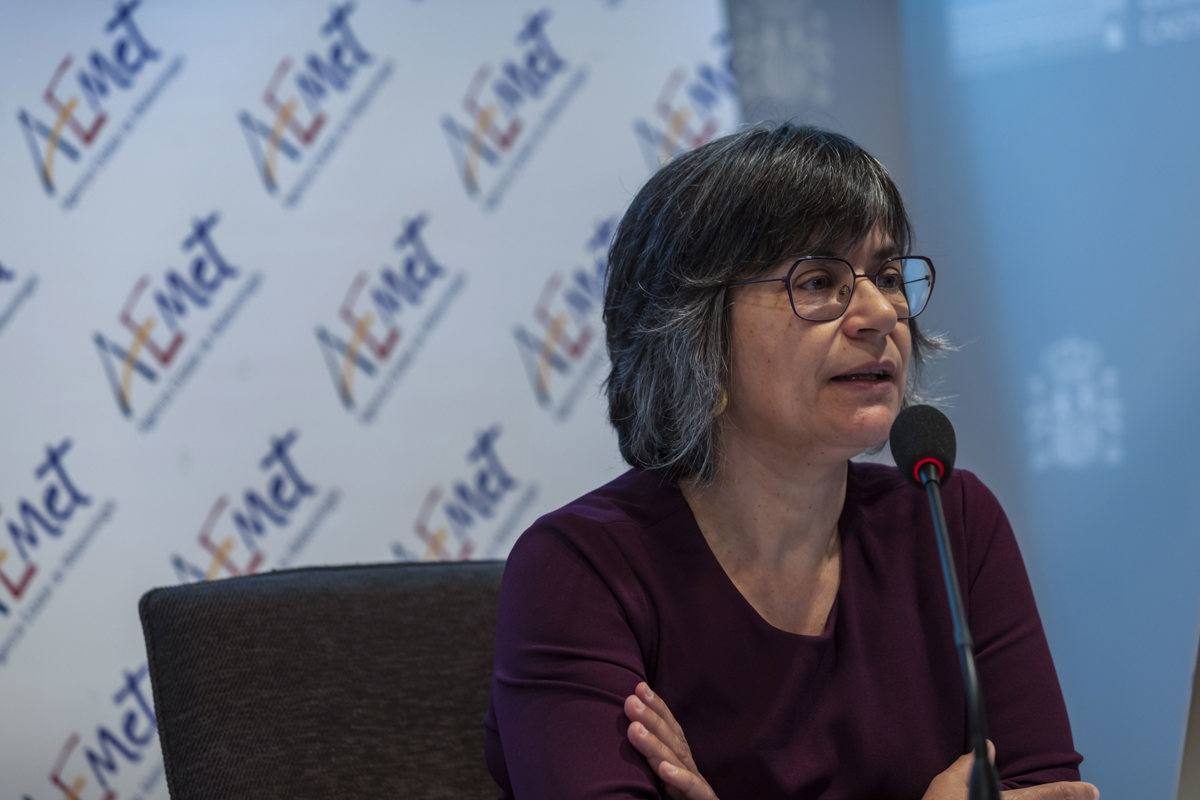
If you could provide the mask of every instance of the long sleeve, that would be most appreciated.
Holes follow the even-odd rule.
[[[488,752],[493,773],[503,769],[517,798],[659,798],[654,779],[644,759],[627,743],[623,701],[646,676],[642,654],[629,621],[644,616],[639,609],[623,608],[621,600],[585,555],[570,545],[551,524],[545,523],[526,533],[509,556],[502,587],[496,645],[491,722],[505,745],[502,753]],[[567,518],[579,525],[588,525],[584,520]]]
[[[659,798],[659,787],[643,758],[627,742],[623,701],[643,679],[663,697],[683,728],[701,772],[721,797],[763,800],[915,800],[968,746],[966,706],[941,569],[925,494],[905,484],[893,468],[851,464],[842,519],[842,573],[836,600],[821,635],[800,635],[774,628],[744,599],[711,552],[678,488],[638,469],[533,524],[509,555],[501,596],[491,707],[486,720],[487,759],[506,799],[547,800]],[[956,567],[966,603],[1002,783],[1008,788],[1079,777],[1063,699],[1014,535],[997,501],[972,474],[960,470],[943,490]]]
[[[1067,714],[1053,662],[1021,555],[1006,515],[990,491],[969,472],[956,485],[955,503],[961,505],[964,534],[967,544],[967,576],[963,585],[988,720],[989,734],[997,747],[997,764],[1004,788],[1016,788],[1059,780],[1079,780],[1080,755],[1074,750]]]

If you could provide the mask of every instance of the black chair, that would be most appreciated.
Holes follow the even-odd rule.
[[[405,563],[295,569],[153,589],[139,603],[167,782],[172,800],[358,798],[483,800],[500,794],[484,767],[483,718],[488,703],[498,593],[502,561]]]

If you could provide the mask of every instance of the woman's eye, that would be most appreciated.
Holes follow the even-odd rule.
[[[809,272],[797,278],[794,284],[797,290],[808,292],[824,292],[829,290],[833,285],[833,279],[827,273],[821,272]]]
[[[901,272],[896,269],[885,269],[878,274],[875,279],[875,283],[880,290],[898,290],[902,288],[903,284],[903,277]]]

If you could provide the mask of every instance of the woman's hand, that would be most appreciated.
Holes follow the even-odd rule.
[[[669,797],[679,800],[718,800],[714,792],[698,771],[683,732],[664,702],[642,681],[625,701],[624,710],[631,722],[627,730],[627,739],[645,757],[651,768],[665,782]]]
[[[1099,791],[1094,785],[1083,782],[1055,782],[1035,786],[1001,792],[1002,800],[1099,800]],[[969,753],[960,757],[948,768],[933,779],[921,800],[966,800],[969,780],[975,756]],[[988,745],[989,758],[994,759],[995,747],[989,740]]]
[[[652,769],[665,783],[669,797],[679,800],[717,800],[715,793],[697,769],[682,729],[664,702],[643,682],[637,685],[635,693],[626,698],[624,709],[631,722],[627,730],[627,739],[646,759]],[[1099,790],[1091,783],[1063,781],[1001,792],[1002,800],[1099,800]],[[934,778],[921,800],[966,800],[974,755],[969,753],[960,757],[949,767]],[[995,746],[988,741],[988,757],[994,760]]]

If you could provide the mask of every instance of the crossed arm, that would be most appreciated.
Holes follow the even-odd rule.
[[[764,647],[752,620],[737,615],[738,604],[718,596],[723,584],[705,573],[707,561],[668,530],[645,536],[599,530],[593,521],[573,518],[541,525],[525,535],[508,559],[497,640],[490,763],[503,765],[501,785],[517,797],[715,798],[716,794],[692,759],[688,736],[705,763],[732,767],[709,776],[726,796],[755,781],[757,762],[737,749],[763,753],[763,763],[789,770],[795,763],[768,738],[751,745],[748,732],[786,730],[789,714],[763,686],[783,685],[793,674],[789,654]],[[970,557],[959,565],[970,596],[981,673],[989,690],[989,712],[1010,789],[1005,800],[1081,800],[1097,796],[1094,787],[1077,782],[1077,762],[1045,642],[1011,532],[994,503],[977,492],[967,498],[985,506],[973,521]],[[971,758],[957,758],[952,702],[921,719],[926,700],[913,703],[909,690],[885,693],[891,707],[878,726],[854,718],[855,705],[838,705],[796,745],[803,756],[845,766],[845,753],[871,752],[884,760],[860,765],[881,773],[890,763],[907,770],[896,795],[927,800],[964,799]],[[912,650],[909,631],[933,630],[932,616],[919,606],[919,619],[890,620],[849,641],[873,643],[854,663],[879,664],[901,649]],[[930,693],[922,663],[907,663],[906,685]],[[665,694],[690,729],[687,735],[663,700],[638,683],[650,683]],[[715,674],[727,691],[715,697],[693,676]],[[875,736],[858,749],[846,741],[846,731]],[[705,653],[702,672],[679,653]],[[914,575],[911,583],[932,585],[932,576]],[[881,683],[870,680],[857,684],[869,693]]]
[[[624,706],[626,715],[631,721],[627,730],[627,739],[643,756],[665,785],[668,797],[674,800],[718,800],[716,795],[700,773],[692,757],[684,732],[663,700],[643,681],[626,700]],[[1090,783],[1063,781],[1001,792],[1003,800],[1099,800],[1099,790]],[[972,753],[960,757],[932,780],[921,800],[965,800],[973,759]],[[989,749],[994,757],[994,749],[989,741]]]

